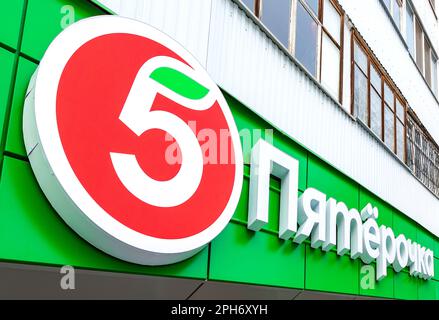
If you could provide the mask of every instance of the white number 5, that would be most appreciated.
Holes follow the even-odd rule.
[[[160,207],[174,207],[186,202],[197,190],[202,177],[203,169],[203,161],[201,148],[195,134],[185,122],[174,114],[163,111],[150,111],[157,92],[183,106],[195,110],[204,110],[211,107],[215,98],[211,91],[201,99],[195,100],[187,98],[171,90],[154,80],[150,78],[151,73],[159,67],[168,67],[176,70],[205,85],[204,80],[199,78],[195,71],[184,63],[169,57],[159,56],[147,61],[138,72],[129,93],[119,118],[124,124],[138,136],[151,129],[161,129],[173,136],[178,144],[181,151],[181,166],[179,172],[172,179],[165,181],[158,181],[148,176],[139,165],[135,155],[112,152],[110,154],[113,166],[119,178],[126,188],[135,196],[146,203]]]

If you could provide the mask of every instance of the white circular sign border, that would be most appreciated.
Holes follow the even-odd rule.
[[[70,226],[84,238],[95,246],[116,257],[136,263],[156,265],[173,263],[187,258],[199,251],[222,231],[232,218],[241,194],[243,175],[243,163],[240,140],[234,119],[222,93],[201,65],[187,50],[174,40],[157,29],[138,21],[117,16],[99,16],[81,20],[68,27],[55,38],[46,51],[37,71],[35,82],[34,110],[25,107],[24,122],[23,120],[25,140],[35,141],[35,137],[28,136],[31,132],[25,119],[35,117],[34,124],[40,145],[37,151],[41,150],[48,165],[46,169],[36,168],[32,165],[32,157],[29,157],[33,169],[49,171],[36,174],[39,183],[51,203],[59,203],[60,199],[51,199],[53,186],[48,186],[44,177],[47,173],[57,179],[67,197],[61,201],[70,200],[69,206],[78,208],[77,213],[57,211]],[[217,91],[217,99],[228,124],[234,148],[235,162],[235,181],[229,201],[219,218],[210,226],[198,234],[183,239],[160,239],[142,234],[127,227],[106,213],[88,193],[77,178],[64,152],[58,130],[56,115],[56,97],[60,78],[65,66],[75,52],[86,42],[99,36],[114,33],[126,33],[142,36],[162,44],[177,54],[202,75],[209,87]],[[93,229],[104,234],[102,239],[96,234],[86,234]],[[108,235],[117,241],[108,241]],[[132,252],[121,252],[122,248]],[[79,216],[72,217],[72,213]],[[27,148],[32,146],[26,143]]]

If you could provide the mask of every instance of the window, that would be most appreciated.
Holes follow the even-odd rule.
[[[355,56],[354,77],[354,115],[358,118],[364,122],[362,123],[368,124],[369,120],[367,109],[368,97],[368,81],[367,77],[368,71],[368,59],[366,55],[356,42],[355,44],[354,55]]]
[[[291,9],[291,0],[272,0],[268,1],[263,1],[260,11],[260,19],[267,27],[286,48],[290,47],[289,46],[290,31]]]
[[[430,136],[414,113],[412,111],[407,114],[407,164],[417,178],[439,198],[439,147]]]
[[[296,57],[311,74],[317,77],[317,53],[318,41],[317,43],[318,35],[318,24],[309,12],[305,8],[303,4],[298,0],[296,19],[295,52]]]
[[[402,10],[402,0],[383,0],[383,2],[388,11],[388,13],[392,16],[393,20],[398,28],[399,29],[401,30],[402,26],[402,20],[401,16]]]
[[[401,102],[398,97],[395,101],[396,102],[395,107],[396,105],[395,129],[396,135],[395,139],[396,143],[396,153],[399,158],[404,161],[405,151],[405,132],[406,114],[406,110],[403,102]]]
[[[416,22],[416,62],[420,70],[423,70],[423,35],[422,28],[419,22],[417,20]]]
[[[293,50],[295,56],[309,72],[313,74],[331,94],[341,100],[341,88],[342,66],[341,58],[343,30],[343,16],[340,8],[336,2],[329,0],[297,0],[295,32],[295,40]]]
[[[432,82],[431,75],[431,68],[432,64],[431,59],[431,47],[427,40],[425,38],[424,43],[424,51],[425,59],[424,57],[425,65],[425,78],[429,86],[431,87]]]
[[[339,97],[341,94],[340,90],[341,66],[341,37],[342,33],[341,31],[342,27],[341,23],[342,19],[341,14],[330,0],[324,0],[324,9],[322,33],[321,67],[321,73],[320,78],[322,85],[328,89],[335,97]]]
[[[413,58],[414,58],[419,70],[424,77],[428,85],[436,96],[438,95],[437,62],[437,56],[422,26],[409,1],[407,1],[406,10],[406,40],[409,51]]]
[[[253,12],[255,12],[255,0],[241,0],[247,7],[249,9]]]
[[[307,70],[335,97],[341,102],[342,94],[342,61],[343,39],[343,13],[336,0],[244,0],[243,2],[262,22],[279,41],[303,66]]]
[[[415,42],[414,37],[415,31],[414,18],[414,14],[413,10],[410,5],[407,1],[406,10],[406,38],[408,47],[411,55],[414,56],[415,52]]]
[[[353,50],[352,72],[353,76],[353,87],[352,112],[354,116],[361,120],[364,125],[368,126],[375,135],[385,143],[387,147],[391,150],[403,161],[405,161],[406,153],[405,140],[406,104],[385,72],[379,66],[378,62],[359,35],[354,31],[352,36]]]
[[[388,84],[384,81],[384,142],[391,150],[395,151],[395,125],[394,104],[394,100],[395,98],[393,93]]]
[[[432,84],[431,84],[433,91],[436,96],[438,96],[438,63],[437,65],[438,60],[437,56],[432,52]]]

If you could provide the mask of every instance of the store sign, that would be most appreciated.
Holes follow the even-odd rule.
[[[259,141],[252,150],[251,161],[250,184],[250,196],[248,226],[251,230],[258,231],[268,223],[269,179],[271,175],[277,176],[281,181],[281,189],[279,225],[279,238],[286,240],[293,239],[294,243],[301,244],[306,239],[310,238],[311,248],[321,248],[324,252],[336,248],[338,256],[349,253],[352,259],[360,258],[366,265],[376,261],[376,279],[381,281],[387,274],[387,267],[392,266],[395,271],[399,272],[406,267],[410,267],[410,275],[425,279],[431,279],[434,275],[434,256],[433,251],[424,247],[401,234],[396,236],[392,229],[384,225],[378,226],[376,219],[379,215],[378,208],[374,207],[369,203],[359,212],[356,208],[349,209],[346,204],[333,198],[329,198],[323,193],[313,188],[308,188],[297,200],[299,168],[298,161],[269,144],[263,140]]]
[[[240,140],[234,120],[222,93],[195,58],[176,42],[161,32],[143,23],[116,16],[101,16],[80,21],[67,28],[51,43],[30,83],[24,111],[24,136],[26,148],[32,168],[42,189],[52,205],[71,228],[96,247],[118,258],[139,264],[158,265],[174,263],[194,255],[221,232],[232,217],[240,196],[243,176],[243,164]],[[207,129],[228,138],[218,151],[227,156],[227,161],[217,163],[206,160],[198,136],[187,123],[196,123],[198,130]],[[175,144],[175,154],[166,153]]]
[[[233,117],[221,92],[200,64],[180,45],[159,31],[140,22],[115,16],[105,16],[83,20],[67,28],[50,45],[30,83],[24,109],[24,135],[26,148],[32,168],[42,189],[56,211],[78,234],[98,248],[120,259],[145,265],[160,265],[178,262],[192,256],[218,235],[230,221],[241,195],[243,164],[240,139]],[[359,212],[313,188],[308,189],[297,199],[299,162],[262,139],[256,143],[251,152],[248,228],[257,232],[268,223],[270,175],[281,179],[281,202],[279,216],[279,238],[300,244],[310,237],[311,247],[328,251],[335,248],[339,255],[349,254],[352,259],[360,258],[366,264],[376,262],[378,280],[385,278],[389,264],[398,272],[409,266],[411,275],[426,279],[434,275],[434,252],[401,235],[395,235],[391,228],[377,225],[378,209],[368,204]],[[206,130],[220,142],[206,152],[204,146]]]

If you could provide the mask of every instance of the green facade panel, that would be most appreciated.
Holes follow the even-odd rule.
[[[437,280],[438,282],[439,280],[439,259],[437,258],[435,258],[434,263],[434,275],[433,279]]]
[[[351,260],[349,255],[339,256],[334,251],[325,252],[320,249],[314,249],[307,245],[306,246],[306,276],[305,287],[306,289],[351,294],[359,294],[359,260]]]
[[[40,60],[50,43],[64,28],[78,20],[92,16],[99,15],[105,13],[94,5],[87,1],[50,0],[28,0],[28,5],[26,14],[21,51],[35,59]]]
[[[232,222],[226,228],[211,244],[209,275],[209,279],[214,280],[229,281],[265,285],[293,288],[303,288],[304,282],[305,249],[304,246],[297,246],[288,241],[279,240],[277,236],[269,234],[265,232],[255,232],[248,230],[245,226]]]
[[[414,241],[417,241],[417,226],[405,216],[397,212],[395,212],[393,218],[393,230],[396,237],[400,234],[404,234],[407,239],[410,239]]]
[[[427,231],[422,227],[418,225],[417,228],[417,242],[423,246],[424,246],[433,250],[433,252],[434,252],[436,242],[433,236]],[[435,256],[437,253],[434,253]]]
[[[24,58],[19,58],[18,68],[13,95],[12,106],[5,150],[21,156],[26,156],[26,151],[24,145],[22,129],[22,120],[25,96],[26,96],[26,91],[31,77],[37,67],[36,64]]]
[[[431,280],[432,281],[425,281],[419,278],[418,283],[418,299],[421,300],[435,300],[439,299],[439,297],[437,293],[439,282]]]
[[[308,183],[307,187],[312,187],[326,194],[327,198],[332,197],[338,201],[342,201],[347,205],[349,209],[354,208],[358,208],[359,188],[357,184],[324,162],[313,155],[310,155],[308,162]]]
[[[22,18],[24,7],[24,0],[17,0],[9,1],[5,0],[0,2],[0,42],[15,49],[17,49]]]
[[[378,225],[385,225],[392,228],[393,226],[393,214],[394,210],[387,203],[380,199],[364,188],[360,187],[359,200],[359,210],[363,209],[369,202],[373,206],[378,208],[379,213],[377,221]]]
[[[360,293],[361,295],[375,297],[394,298],[394,272],[392,267],[387,268],[387,276],[379,281],[376,281],[376,264],[365,265],[361,260],[360,262],[359,285]]]
[[[7,108],[9,92],[12,79],[12,73],[14,62],[14,55],[8,51],[0,48],[0,68],[1,72],[0,77],[0,141],[2,140],[3,134],[6,134],[6,128],[4,128],[5,116]],[[4,150],[0,150],[1,153]]]
[[[95,248],[80,237],[68,227],[60,217],[52,208],[39,187],[28,163],[5,156],[3,172],[0,182],[0,244],[0,259],[33,263],[56,265],[70,265],[82,268],[143,274],[185,277],[205,279],[207,275],[207,268],[208,252],[207,248],[192,258],[177,264],[161,267],[150,267],[133,264],[116,259]]]
[[[409,275],[409,273],[402,271],[394,274],[394,296],[396,299],[413,300],[418,299],[418,285],[419,279],[415,277]]]

